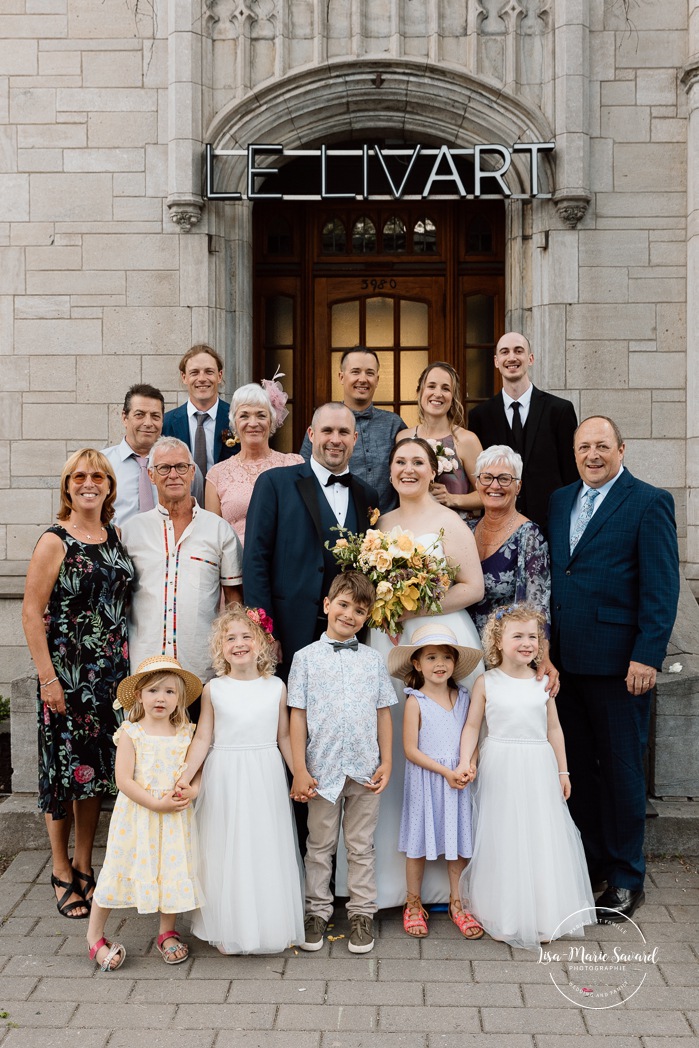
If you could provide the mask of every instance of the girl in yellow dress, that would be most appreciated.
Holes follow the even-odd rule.
[[[126,954],[123,944],[108,942],[103,933],[111,909],[135,907],[139,913],[160,913],[158,949],[167,964],[179,964],[188,958],[188,948],[175,929],[176,913],[196,909],[203,902],[194,863],[192,801],[198,785],[179,790],[175,784],[186,767],[185,756],[194,732],[186,708],[201,694],[202,683],[196,676],[184,670],[174,658],[163,655],[150,658],[140,664],[136,673],[123,680],[117,689],[118,702],[130,714],[113,737],[117,745],[115,772],[119,793],[111,820],[105,860],[93,898],[87,935],[90,958],[104,971],[114,971],[122,965]]]

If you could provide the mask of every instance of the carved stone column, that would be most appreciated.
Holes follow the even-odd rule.
[[[692,56],[684,66],[682,77],[688,100],[687,153],[687,397],[687,534],[686,572],[689,579],[699,579],[699,0],[689,0],[690,22],[689,48]]]
[[[168,0],[168,193],[167,204],[172,220],[182,232],[187,232],[200,220],[203,204],[201,192],[202,118],[202,66],[201,13],[197,5],[190,0]]]
[[[556,191],[553,198],[559,215],[567,226],[573,229],[585,215],[591,196],[589,188],[589,103],[588,99],[589,79],[589,0],[557,0],[555,7],[555,116],[557,159]]]

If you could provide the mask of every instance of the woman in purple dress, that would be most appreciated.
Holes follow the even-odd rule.
[[[469,522],[475,537],[484,578],[485,591],[483,599],[467,608],[480,634],[494,609],[514,603],[528,602],[541,611],[550,623],[550,566],[548,546],[540,527],[517,511],[515,503],[521,487],[522,461],[521,456],[506,445],[493,445],[480,453],[476,462],[476,487],[484,506],[484,515],[476,522]],[[542,664],[555,684],[559,672],[550,663],[547,644]]]
[[[482,449],[478,437],[466,429],[458,373],[446,362],[434,362],[424,369],[419,378],[417,387],[418,409],[418,424],[413,430],[403,431],[397,435],[396,440],[412,436],[425,438],[436,451],[438,462],[438,475],[430,490],[432,495],[442,504],[454,510],[467,519],[473,511],[481,510],[481,502],[478,492],[474,487],[477,456]]]

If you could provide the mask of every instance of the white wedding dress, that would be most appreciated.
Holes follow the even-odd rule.
[[[380,812],[375,836],[377,903],[378,909],[403,906],[406,896],[405,855],[397,850],[403,800],[405,761],[403,746],[403,718],[405,699],[403,682],[395,678],[393,682],[399,699],[398,704],[390,708],[393,722],[393,766],[388,786],[380,796]],[[481,645],[478,633],[467,611],[463,610],[436,616],[421,616],[406,620],[400,643],[409,644],[415,630],[427,623],[441,624],[451,629],[460,645],[480,649]],[[424,904],[449,902],[449,888],[446,861],[441,859],[426,862],[421,898]],[[348,895],[346,853],[341,839],[337,855],[336,884],[335,893],[339,898]],[[368,644],[387,658],[394,645],[388,635],[371,629]],[[482,662],[471,674],[460,682],[470,691],[474,682],[484,670]],[[431,533],[415,537],[426,547],[439,540],[438,534]],[[440,552],[439,546],[435,546],[435,551]]]

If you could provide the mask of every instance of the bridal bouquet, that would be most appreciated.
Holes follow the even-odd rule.
[[[357,570],[366,575],[376,585],[376,600],[367,623],[395,638],[403,631],[403,623],[398,620],[406,611],[424,614],[441,614],[441,602],[455,576],[455,572],[436,549],[443,536],[443,532],[427,547],[416,541],[412,532],[396,527],[389,532],[371,528],[364,534],[355,534],[340,528],[341,535],[333,545],[326,544],[343,570]]]
[[[428,443],[431,445],[435,452],[438,466],[437,475],[439,476],[445,473],[452,473],[459,469],[460,463],[455,451],[451,448],[443,444],[441,440],[430,438],[426,438]]]

